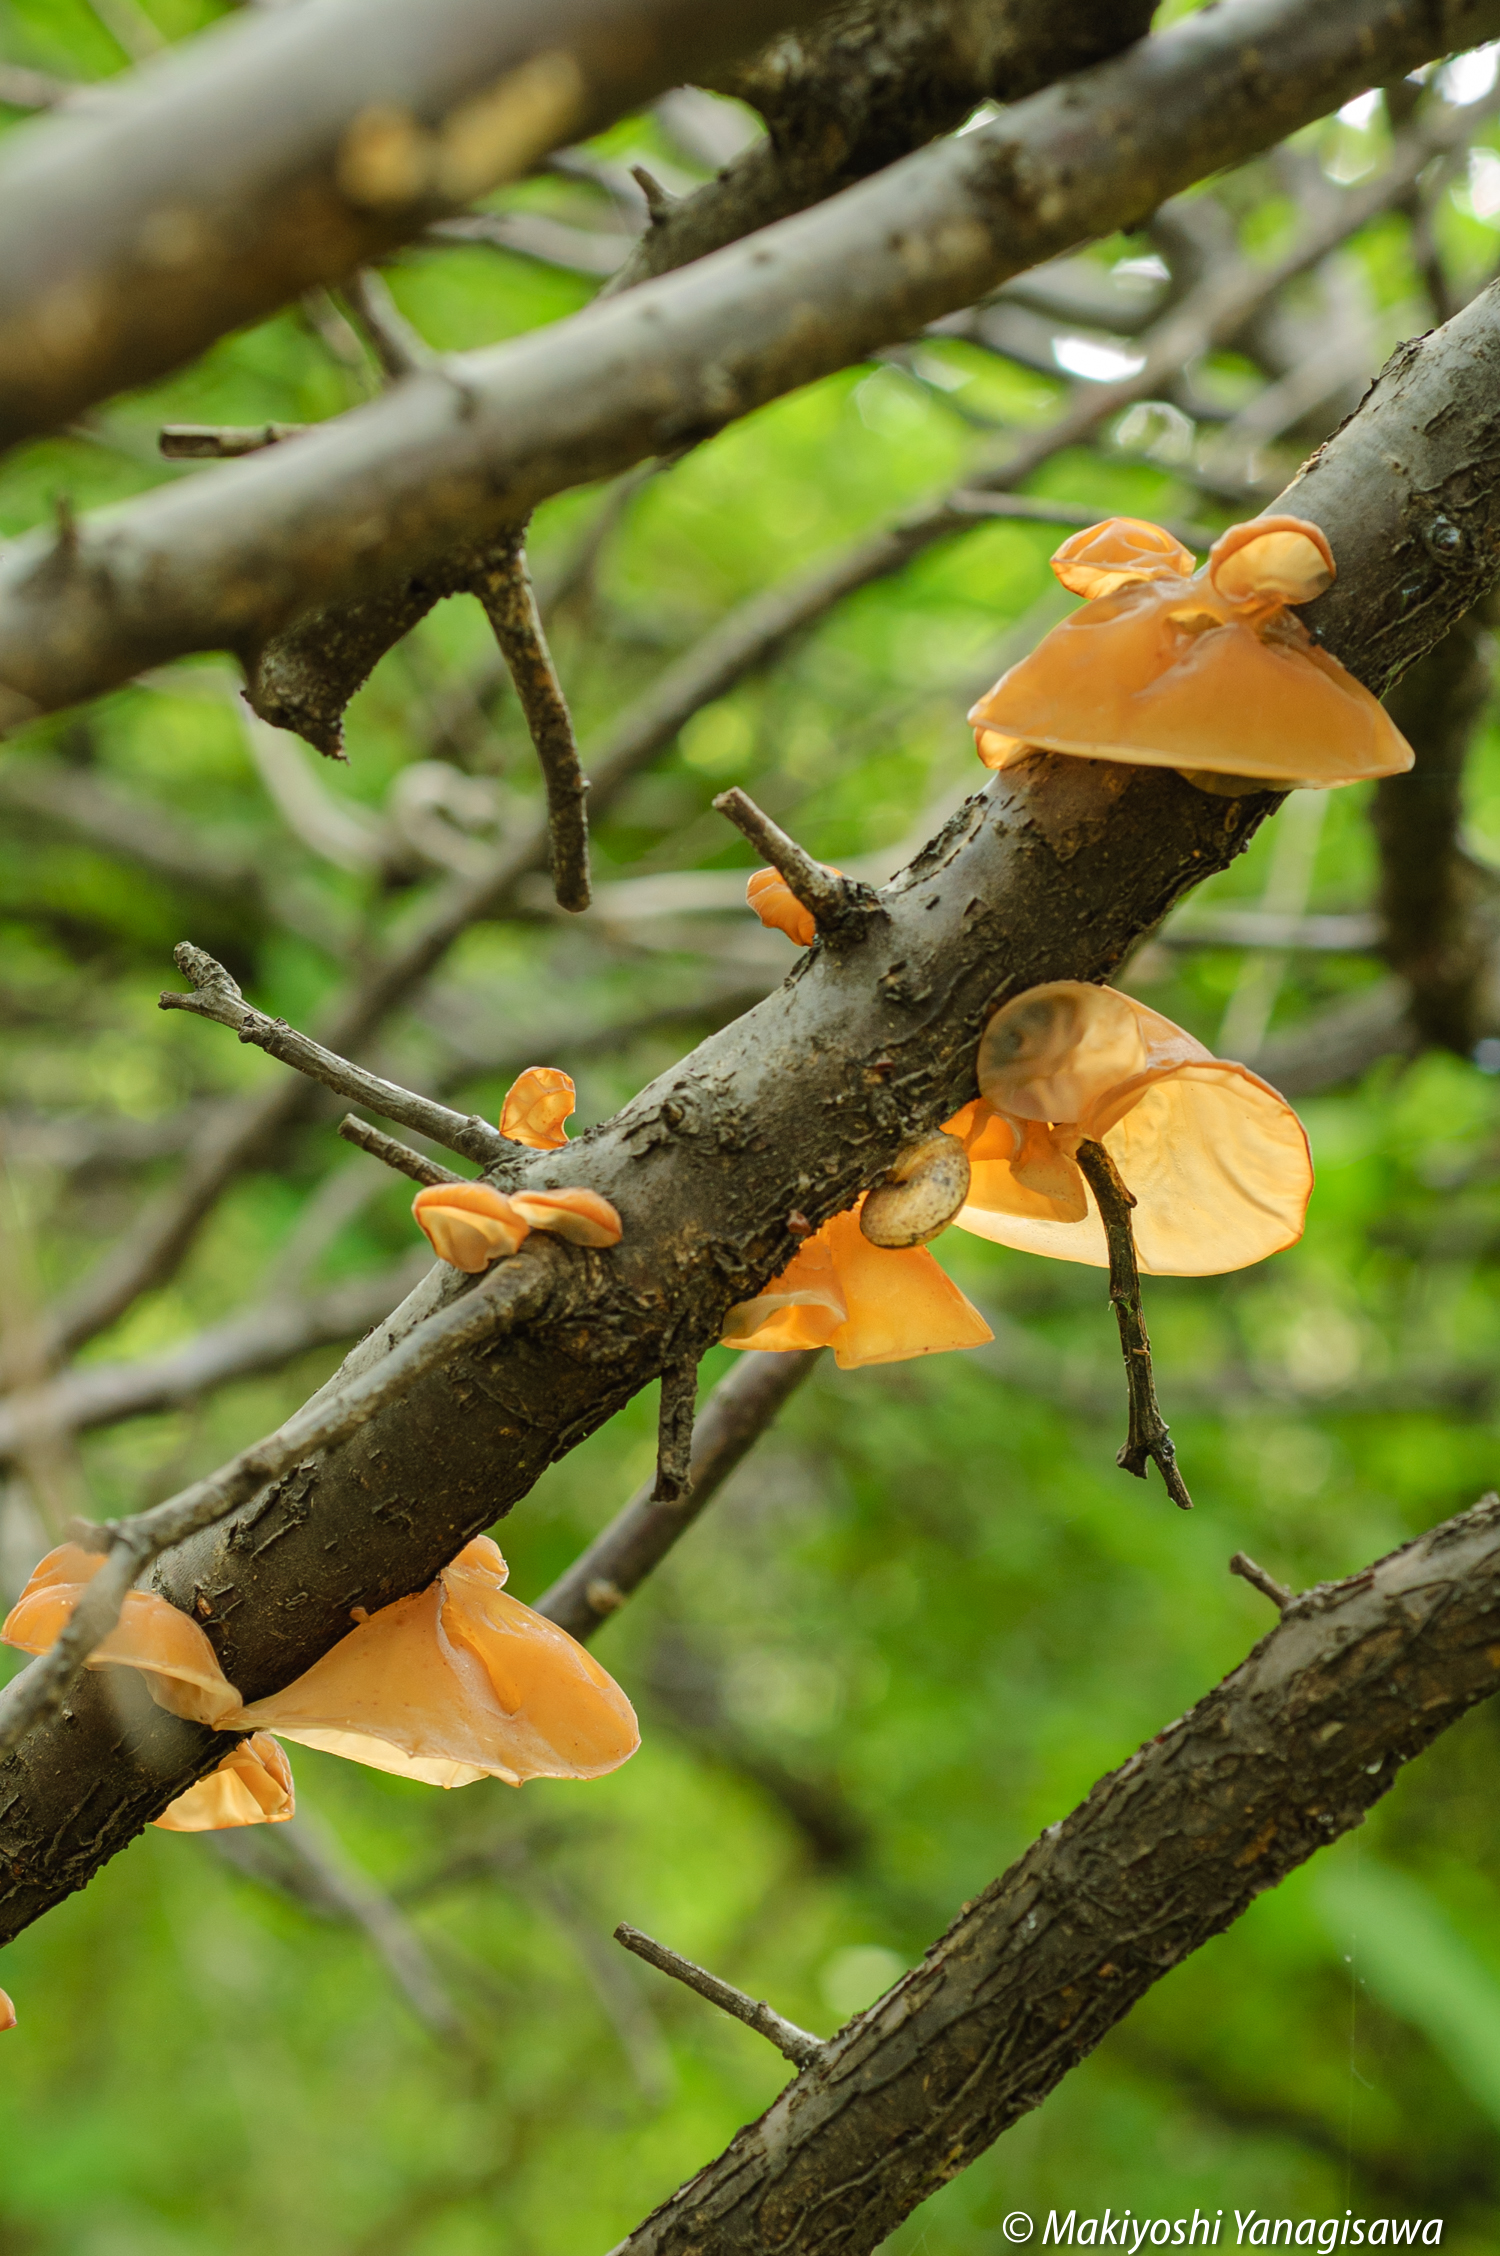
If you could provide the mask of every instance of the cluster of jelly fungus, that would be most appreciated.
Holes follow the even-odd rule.
[[[192,1831],[284,1820],[293,1814],[293,1778],[272,1734],[442,1787],[455,1787],[489,1776],[516,1786],[533,1777],[592,1778],[617,1768],[640,1744],[635,1715],[622,1690],[568,1634],[505,1592],[506,1564],[491,1538],[471,1541],[426,1591],[383,1607],[362,1620],[320,1660],[282,1691],[247,1705],[225,1678],[204,1631],[156,1592],[129,1592],[119,1625],[88,1659],[90,1668],[131,1667],[142,1673],[155,1701],[190,1720],[249,1735],[212,1774],[179,1797],[158,1821],[168,1830]],[[102,1558],[66,1544],[41,1561],[0,1631],[5,1641],[35,1654],[48,1651]]]
[[[1415,755],[1375,698],[1310,637],[1292,607],[1310,602],[1334,581],[1335,561],[1321,528],[1291,516],[1270,516],[1232,527],[1214,544],[1204,567],[1166,530],[1142,520],[1114,518],[1072,536],[1051,559],[1056,576],[1085,602],[1000,680],[970,711],[979,757],[990,768],[1003,769],[1032,749],[1175,770],[1203,789],[1232,795],[1261,789],[1324,788],[1405,772]]]
[[[545,1231],[579,1244],[600,1248],[618,1244],[624,1230],[617,1209],[603,1196],[585,1188],[525,1190],[507,1195],[482,1182],[431,1185],[418,1192],[412,1204],[414,1217],[440,1259],[469,1274],[480,1274],[498,1259],[514,1254],[532,1230]],[[536,1150],[557,1150],[567,1143],[565,1122],[575,1108],[574,1082],[557,1068],[527,1068],[507,1093],[500,1119],[501,1132],[515,1142]]]

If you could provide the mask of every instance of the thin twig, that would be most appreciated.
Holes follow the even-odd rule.
[[[524,1253],[495,1265],[476,1287],[432,1314],[375,1366],[306,1405],[291,1419],[202,1479],[146,1512],[97,1527],[74,1522],[72,1539],[111,1554],[90,1582],[67,1627],[52,1647],[0,1693],[0,1757],[7,1753],[33,1725],[58,1708],[89,1656],[115,1625],[126,1594],[144,1566],[174,1545],[224,1517],[305,1458],[341,1444],[425,1373],[463,1348],[531,1317],[549,1296],[555,1255],[529,1258]]]
[[[1077,1146],[1076,1159],[1093,1192],[1107,1238],[1110,1270],[1110,1297],[1117,1316],[1128,1386],[1129,1422],[1127,1441],[1116,1456],[1119,1466],[1144,1480],[1147,1458],[1156,1460],[1171,1500],[1182,1510],[1192,1510],[1192,1501],[1176,1465],[1175,1450],[1156,1400],[1149,1342],[1141,1304],[1139,1276],[1130,1211],[1136,1203],[1104,1145],[1086,1138]]]
[[[243,1042],[253,1044],[302,1074],[484,1165],[515,1152],[511,1142],[477,1115],[463,1115],[361,1069],[277,1019],[273,1019],[248,1004],[228,972],[206,952],[184,942],[173,951],[178,967],[195,983],[192,994],[164,990],[158,1007],[188,1011],[232,1028]]]
[[[161,428],[158,439],[159,452],[167,459],[234,459],[260,451],[301,434],[311,427],[304,424],[268,422],[250,426],[214,426],[190,424],[169,424]]]
[[[1229,1560],[1229,1572],[1243,1579],[1270,1600],[1282,1612],[1291,1604],[1294,1594],[1290,1589],[1278,1583],[1243,1551],[1237,1551]]]
[[[339,1124],[337,1132],[340,1137],[376,1158],[392,1169],[425,1186],[460,1183],[468,1179],[417,1152],[407,1145],[349,1114]]]
[[[823,2042],[785,2019],[765,2002],[757,2000],[623,1922],[614,1929],[615,1939],[636,1955],[687,1986],[770,2041],[801,2070],[815,2063],[825,2050]]]
[[[810,912],[823,937],[829,937],[855,920],[862,921],[876,901],[873,890],[859,881],[845,879],[815,861],[737,786],[715,797],[713,807],[731,821],[779,873],[796,899]]]
[[[340,295],[375,354],[384,377],[391,382],[419,374],[435,366],[440,358],[400,311],[382,275],[372,269],[361,269],[346,279],[340,288]]]
[[[697,1357],[687,1356],[668,1365],[661,1373],[656,1476],[651,1501],[663,1504],[680,1504],[691,1492],[691,1456],[697,1393]]]
[[[658,1504],[646,1482],[558,1580],[534,1604],[534,1609],[586,1643],[645,1579],[699,1515],[815,1365],[823,1351],[814,1349],[780,1353],[746,1350],[708,1396],[694,1424],[688,1485],[676,1504]]]
[[[588,908],[590,897],[586,795],[590,785],[583,774],[569,710],[550,655],[531,582],[524,549],[525,525],[520,525],[488,551],[469,582],[488,617],[513,680],[541,767],[547,796],[550,853],[554,889],[559,905],[574,912]]]

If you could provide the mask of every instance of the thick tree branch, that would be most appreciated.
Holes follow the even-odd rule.
[[[158,375],[318,283],[332,283],[533,163],[560,142],[586,136],[674,84],[723,64],[799,17],[795,0],[522,0],[500,8],[473,0],[319,0],[310,7],[248,14],[163,57],[87,104],[8,135],[0,162],[0,446],[54,427],[97,400]]]
[[[653,1083],[615,1118],[558,1152],[530,1155],[517,1171],[525,1181],[587,1185],[615,1202],[626,1227],[582,1308],[513,1331],[504,1349],[453,1358],[329,1458],[306,1465],[256,1503],[256,1556],[236,1544],[234,1521],[169,1553],[156,1570],[159,1588],[182,1605],[209,1591],[217,1611],[206,1625],[230,1679],[252,1698],[290,1680],[344,1633],[352,1603],[374,1607],[413,1590],[679,1353],[685,1323],[706,1336],[729,1304],[760,1288],[800,1242],[789,1220],[823,1222],[882,1176],[905,1141],[939,1124],[971,1096],[978,1035],[999,1002],[1042,979],[1106,977],[1183,892],[1236,855],[1275,800],[1204,795],[1171,773],[1034,755],[993,780],[879,896],[883,912],[859,950],[814,950],[780,990]],[[1377,688],[1431,644],[1493,570],[1500,539],[1500,391],[1492,377],[1494,303],[1482,299],[1441,332],[1399,355],[1359,412],[1302,473],[1288,504],[1330,528],[1340,579],[1319,605],[1326,644]],[[97,1685],[86,1679],[74,1693],[71,1724],[36,1729],[0,1774],[0,1932],[12,1932],[82,1881],[208,1762],[205,1734],[147,1717],[124,1737]],[[355,1377],[455,1288],[439,1271],[344,1366]],[[1465,526],[1461,567],[1415,563],[1435,502]],[[405,959],[424,966],[431,931]]]
[[[38,533],[14,544],[0,564],[0,671],[7,726],[110,686],[143,668],[195,649],[233,646],[248,655],[299,612],[322,602],[364,599],[404,573],[491,536],[552,493],[675,449],[794,387],[898,339],[1079,240],[1137,222],[1204,173],[1253,153],[1379,79],[1500,33],[1500,0],[1344,0],[1310,11],[1301,0],[1227,0],[964,136],[933,145],[831,201],[672,275],[499,349],[454,360],[304,439],[186,478],[60,540]],[[1472,592],[1476,573],[1458,556],[1434,560]]]
[[[1319,1849],[1359,1823],[1411,1758],[1500,1684],[1500,1501],[1492,1497],[1358,1574],[1293,1598],[1278,1625],[1221,1685],[1137,1752],[974,1901],[915,1969],[831,2040],[757,2122],[621,2244],[613,2256],[682,2256],[711,2247],[716,2255],[861,2256],[1049,2093],[1155,1982]]]
[[[672,205],[644,234],[607,290],[614,291],[672,270],[828,197],[954,127],[986,96],[1010,103],[1123,49],[1149,30],[1153,0],[1093,0],[1061,10],[1048,0],[846,0],[806,31],[783,35],[764,54],[721,75],[719,84],[763,113],[771,134],[731,161],[713,183]]]

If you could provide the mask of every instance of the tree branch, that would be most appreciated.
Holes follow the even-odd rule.
[[[1117,1455],[1118,1466],[1144,1480],[1148,1459],[1156,1461],[1171,1500],[1182,1510],[1192,1510],[1192,1501],[1176,1462],[1175,1449],[1156,1400],[1149,1342],[1141,1304],[1140,1281],[1130,1213],[1136,1202],[1103,1144],[1086,1138],[1077,1146],[1076,1160],[1093,1193],[1108,1245],[1111,1301],[1116,1313],[1127,1380],[1129,1415],[1128,1438]]]
[[[484,1354],[455,1357],[330,1457],[304,1466],[257,1502],[257,1557],[236,1547],[233,1521],[160,1561],[155,1584],[180,1605],[216,1593],[209,1633],[230,1679],[252,1698],[296,1676],[343,1634],[352,1602],[373,1607],[414,1590],[529,1488],[544,1466],[592,1431],[677,1356],[685,1324],[709,1337],[729,1304],[758,1290],[792,1255],[794,1212],[817,1226],[880,1178],[904,1143],[938,1125],[973,1094],[976,1043],[998,1003],[1045,978],[1104,978],[1186,890],[1236,856],[1275,800],[1205,795],[1172,774],[1034,754],[995,778],[879,896],[884,913],[859,951],[816,950],[778,992],[657,1079],[615,1118],[563,1150],[530,1157],[525,1179],[591,1187],[618,1205],[626,1233],[594,1275],[585,1304],[509,1334],[502,1375]],[[1444,330],[1399,354],[1357,415],[1303,471],[1288,503],[1332,531],[1341,577],[1320,603],[1325,644],[1377,687],[1432,643],[1483,577],[1500,543],[1500,428],[1486,326],[1495,308],[1480,300]],[[86,1680],[74,1693],[71,1724],[38,1727],[0,1775],[0,1933],[12,1932],[84,1879],[208,1761],[203,1734],[148,1718],[125,1750],[101,1690]],[[1463,515],[1464,568],[1416,574],[1416,540],[1436,501]],[[449,1288],[439,1273],[348,1359],[346,1378],[380,1360]],[[419,978],[440,950],[456,901],[476,915],[494,876],[453,897],[400,957],[401,976]],[[390,963],[359,994],[360,1011],[373,1009],[398,968]]]
[[[424,1186],[458,1182],[469,1180],[349,1114],[339,1124],[337,1132],[341,1138],[378,1159],[387,1166]]]
[[[518,520],[549,494],[678,448],[772,398],[906,335],[1078,240],[1135,223],[1200,176],[1262,148],[1377,80],[1500,32],[1500,0],[1342,0],[1310,12],[1300,0],[1228,0],[966,135],[933,145],[814,211],[543,331],[489,352],[454,359],[304,439],[177,481],[59,543],[47,532],[14,543],[0,563],[0,673],[8,725],[98,691],[172,655],[231,645],[248,654],[310,606],[359,599]],[[1474,555],[1435,556],[1443,581],[1471,599],[1483,568]]]
[[[1278,1625],[1222,1684],[1094,1787],[1085,1801],[976,1898],[911,1972],[831,2040],[757,2122],[621,2243],[613,2256],[680,2256],[711,2246],[717,2255],[866,2256],[912,2211],[1043,2099],[1153,1984],[1320,1848],[1359,1823],[1415,1754],[1496,1688],[1500,1605],[1500,1500],[1492,1497],[1357,1574],[1293,1598]]]
[[[247,1003],[236,983],[212,957],[186,942],[173,951],[180,969],[195,982],[192,994],[164,990],[158,1001],[161,1009],[187,1011],[233,1029],[242,1042],[254,1045],[313,1080],[483,1165],[516,1156],[517,1147],[477,1115],[465,1116],[367,1072]]]
[[[615,1939],[637,1956],[696,1992],[764,2037],[799,2068],[808,2067],[819,2058],[824,2048],[819,2040],[788,2021],[764,2001],[758,2001],[625,1922],[614,1928]]]
[[[520,0],[500,10],[468,0],[430,0],[417,12],[400,0],[339,0],[314,10],[257,12],[225,24],[109,90],[109,96],[8,135],[0,162],[0,202],[8,221],[0,255],[0,446],[52,429],[97,400],[165,373],[225,333],[257,320],[316,284],[337,282],[378,254],[528,167],[559,142],[587,136],[671,86],[748,50],[800,14],[791,0]]]
[[[708,1396],[693,1426],[689,1485],[674,1503],[657,1502],[652,1481],[643,1484],[602,1532],[534,1604],[534,1608],[585,1644],[637,1589],[700,1514],[811,1371],[822,1351],[816,1349],[776,1353],[747,1350]]]

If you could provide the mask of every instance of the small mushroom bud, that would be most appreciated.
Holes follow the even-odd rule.
[[[8,1994],[0,1989],[0,2031],[8,2030],[16,2025],[16,2015],[14,2005]]]
[[[971,1163],[962,1143],[954,1136],[938,1130],[902,1151],[884,1181],[867,1196],[860,1211],[860,1227],[865,1237],[875,1245],[890,1249],[912,1248],[928,1242],[950,1224],[968,1199]]]

